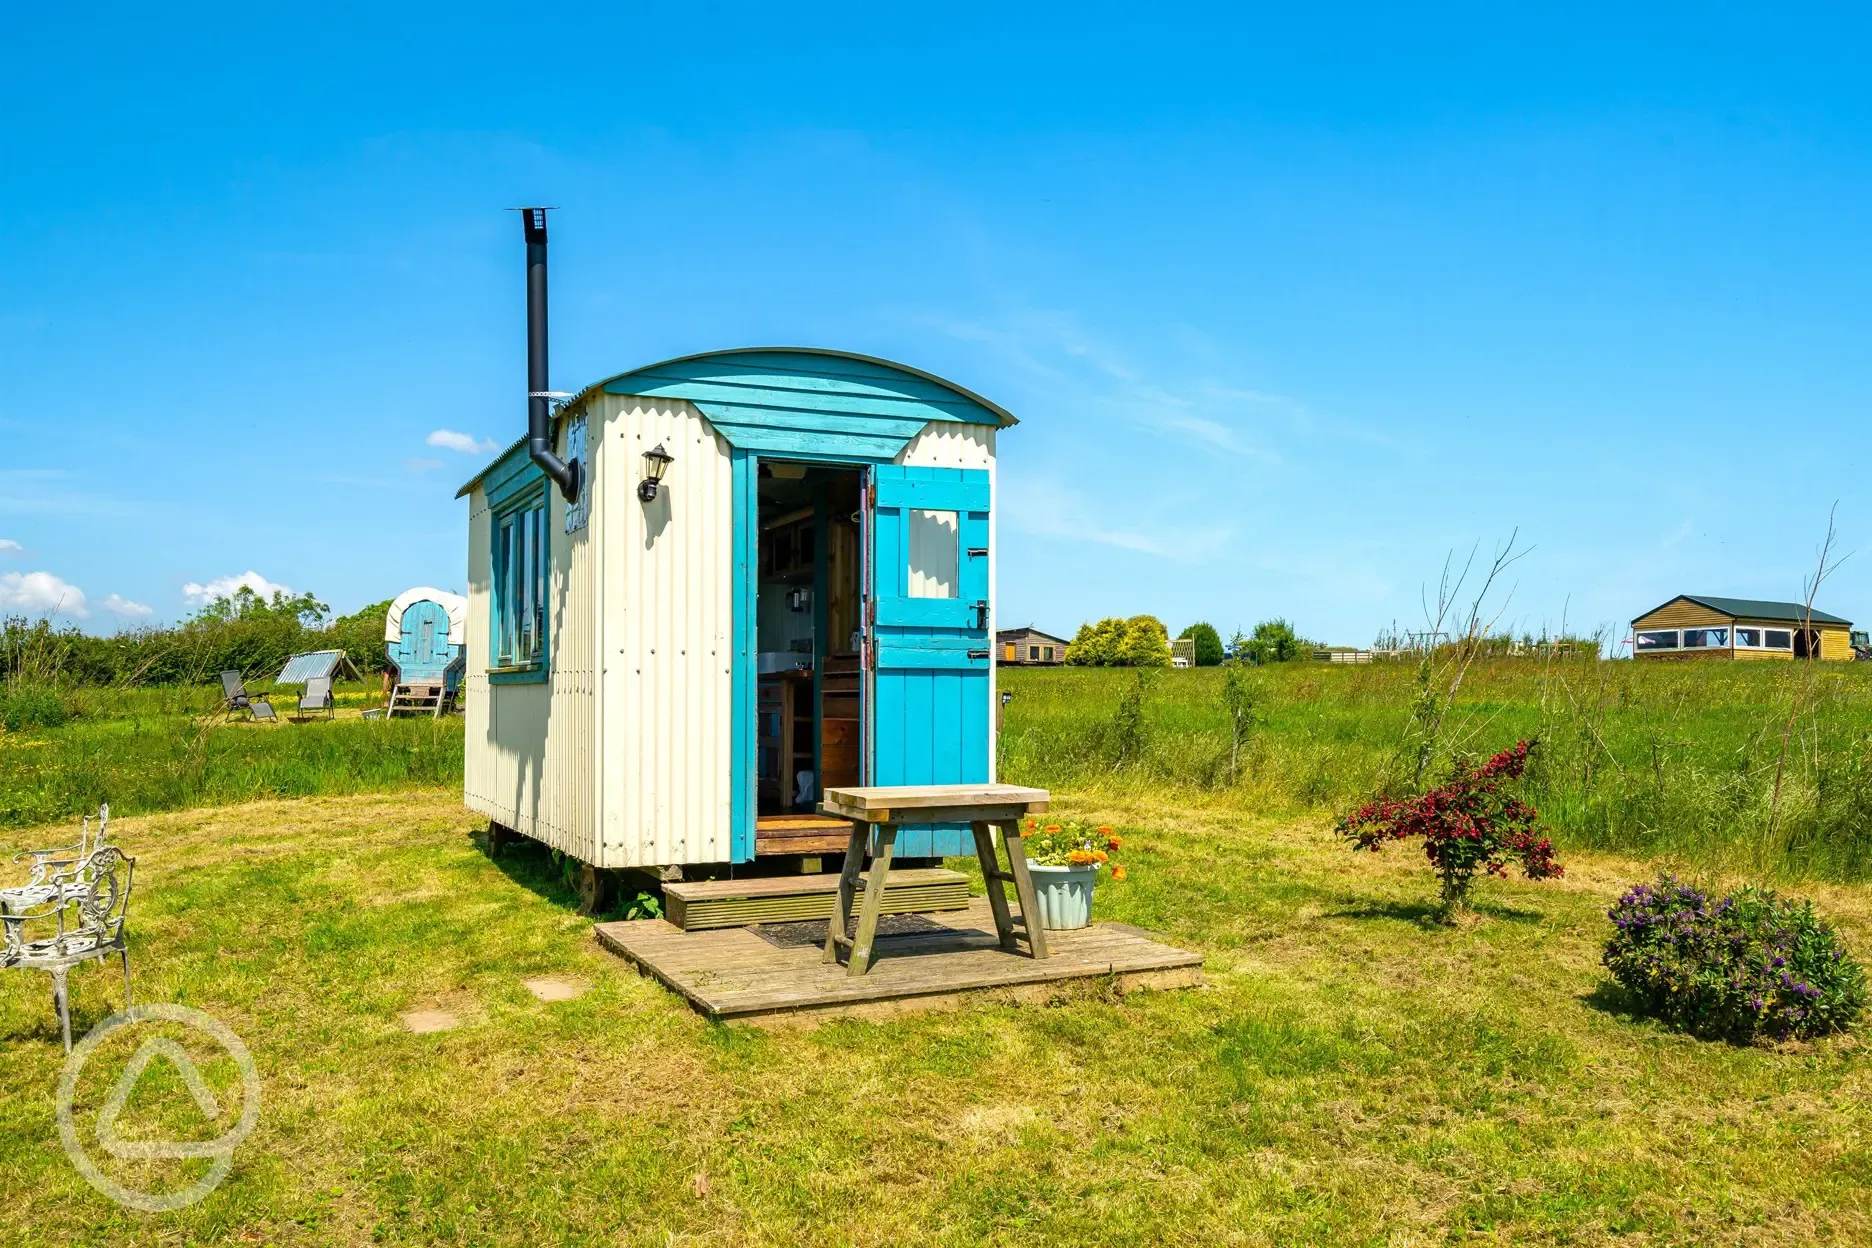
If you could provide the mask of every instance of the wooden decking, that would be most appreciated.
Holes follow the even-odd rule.
[[[608,923],[596,927],[598,942],[686,999],[699,1012],[716,1019],[771,1022],[796,1014],[875,1014],[954,1003],[964,995],[998,990],[1020,996],[1049,991],[1063,981],[1112,979],[1120,988],[1177,987],[1201,983],[1201,955],[1165,945],[1143,930],[1118,923],[1096,923],[1087,929],[1047,933],[1051,956],[1041,961],[1000,948],[987,899],[975,898],[965,910],[881,918],[875,960],[866,976],[848,976],[845,966],[821,960],[827,925],[823,921],[685,932],[662,920]]]

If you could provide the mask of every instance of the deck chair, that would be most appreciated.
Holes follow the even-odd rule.
[[[125,979],[126,1009],[130,1004],[131,981],[125,936],[125,922],[136,860],[108,845],[91,853],[80,865],[51,877],[57,896],[21,914],[0,915],[0,970],[43,970],[53,977],[54,1003],[62,1025],[65,1050],[71,1052],[70,1004],[67,977],[72,967],[115,955],[120,959]]]
[[[251,699],[245,690],[240,671],[223,671],[220,676],[224,689],[224,712],[230,716],[245,712],[254,720],[277,720],[277,716],[269,701]]]
[[[329,718],[335,718],[335,706],[331,688],[333,679],[329,676],[310,677],[306,682],[304,695],[299,699],[297,708],[299,716],[306,716],[322,712]]]

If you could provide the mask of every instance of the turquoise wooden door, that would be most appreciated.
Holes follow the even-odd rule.
[[[990,484],[987,471],[881,465],[872,468],[870,505],[871,679],[869,785],[984,783],[989,779],[990,653],[988,622]],[[958,856],[974,852],[972,837],[966,825],[920,825],[901,828],[895,852],[900,857]]]
[[[418,601],[407,607],[402,617],[399,640],[387,645],[388,657],[394,662],[404,682],[432,680],[440,681],[453,656],[448,642],[449,622],[446,607],[434,601]]]

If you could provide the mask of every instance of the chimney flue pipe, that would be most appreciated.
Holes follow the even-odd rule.
[[[552,450],[548,367],[547,245],[546,207],[521,208],[526,246],[528,435],[528,456],[556,483],[567,502],[578,499],[584,471],[579,460],[563,461]]]

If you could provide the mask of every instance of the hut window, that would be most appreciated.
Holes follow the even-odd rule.
[[[1682,648],[1723,648],[1728,646],[1728,628],[1710,628],[1706,629],[1683,629]]]
[[[1793,649],[1793,633],[1789,630],[1782,630],[1770,629],[1765,631],[1765,648],[1774,649],[1789,650]]]
[[[1678,647],[1678,638],[1676,630],[1638,632],[1635,636],[1635,649],[1640,652],[1674,649]]]
[[[951,599],[959,597],[959,516],[956,511],[912,509],[909,513],[908,569],[908,597]]]
[[[1735,630],[1736,636],[1736,646],[1746,648],[1763,648],[1763,630],[1759,628],[1745,627],[1739,627]]]
[[[543,664],[546,647],[546,574],[548,555],[544,493],[536,493],[519,505],[504,511],[495,518],[493,597],[493,654],[496,667],[525,667]]]

